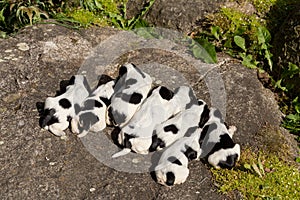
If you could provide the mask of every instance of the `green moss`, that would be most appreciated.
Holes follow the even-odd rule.
[[[80,23],[81,26],[86,28],[92,25],[107,26],[108,24],[107,19],[103,16],[94,14],[93,12],[83,9],[76,9],[78,10],[74,10],[67,13],[67,16],[70,17],[79,23]]]
[[[236,167],[231,170],[219,170],[213,169],[212,172],[221,192],[228,193],[237,190],[242,194],[244,199],[298,199],[300,192],[300,171],[294,166],[292,166],[281,160],[277,156],[260,153],[257,155],[249,150],[242,151],[241,159]]]

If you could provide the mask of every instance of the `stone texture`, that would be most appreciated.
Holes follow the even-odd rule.
[[[68,79],[77,72],[83,62],[97,43],[101,42],[117,32],[115,29],[97,28],[78,31],[70,30],[60,26],[45,24],[25,28],[13,37],[0,41],[0,57],[1,61],[0,76],[0,111],[1,127],[0,158],[1,168],[0,172],[1,182],[0,192],[3,199],[142,199],[229,199],[229,197],[219,194],[209,171],[209,167],[200,162],[192,162],[190,166],[191,173],[186,183],[169,189],[156,184],[148,173],[141,173],[135,174],[116,171],[101,163],[88,152],[79,139],[68,131],[68,140],[63,140],[41,129],[38,124],[38,114],[35,104],[40,101],[44,101],[47,96],[53,96],[59,88],[59,81]],[[247,145],[258,148],[270,138],[263,137],[259,140],[257,134],[267,122],[278,129],[281,117],[273,94],[266,90],[257,79],[255,71],[247,69],[234,60],[220,55],[219,60],[224,62],[217,66],[223,78],[227,98],[226,105],[226,121],[237,126],[238,130],[234,139],[242,144],[243,149]],[[205,82],[210,81],[202,78],[188,62],[172,53],[160,50],[144,49],[139,51],[130,52],[115,60],[110,67],[107,73],[116,77],[117,66],[125,62],[134,62],[138,65],[157,62],[179,71],[194,89],[198,97],[203,99],[210,104],[210,95]],[[285,139],[291,136],[280,132],[282,138],[280,142],[286,142],[291,146],[295,144]],[[26,44],[29,48],[19,49],[20,43]],[[153,73],[159,76],[160,72],[153,68]],[[170,77],[170,81],[174,79]]]
[[[226,0],[156,0],[146,16],[146,21],[158,27],[162,27],[174,29],[186,33],[190,33],[196,26],[201,26],[201,22],[205,19],[205,14],[212,13],[219,8],[220,4],[226,2]],[[129,0],[127,4],[128,12],[128,19],[135,15],[139,13],[139,12],[143,7],[143,5],[148,1],[142,0],[133,1],[135,0]]]

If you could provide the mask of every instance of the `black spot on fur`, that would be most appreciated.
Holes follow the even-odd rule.
[[[67,109],[71,107],[72,105],[70,101],[68,99],[64,98],[59,100],[59,104],[62,108]]]
[[[198,101],[195,96],[192,89],[190,87],[189,90],[189,95],[190,101],[188,104],[187,103],[185,108],[187,109],[191,108],[192,105],[198,104]]]
[[[133,104],[137,104],[141,103],[141,101],[143,97],[141,94],[137,93],[133,93],[130,98],[129,103]]]
[[[235,145],[235,144],[232,139],[228,134],[224,133],[225,134],[220,135],[220,141],[214,144],[213,143],[213,148],[211,150],[208,154],[208,156],[221,149],[229,149],[234,147]]]
[[[222,115],[220,111],[221,110],[216,109],[213,114],[214,116],[222,121]]]
[[[124,142],[123,146],[125,147],[123,148],[127,148],[131,149],[132,146],[129,140],[132,138],[135,138],[135,136],[129,135],[125,133],[124,134],[124,141],[122,142]]]
[[[147,98],[151,96],[154,90],[158,88],[160,86],[157,86],[153,87],[149,92],[148,91]]]
[[[89,112],[88,112],[81,114],[79,117],[79,121],[83,122],[84,125],[81,127],[79,127],[79,131],[80,133],[84,130],[88,131],[90,128],[92,126],[99,121],[99,117],[94,114],[95,113]]]
[[[199,127],[202,128],[203,128],[203,127],[207,122],[209,119],[209,113],[210,111],[207,105],[205,105],[203,109],[203,112],[201,113],[200,120],[198,124]]]
[[[229,127],[227,123],[225,121],[224,124],[227,130],[228,128],[229,130]]]
[[[187,157],[189,161],[193,160],[197,158],[197,152],[190,147],[186,145],[185,148],[186,146],[186,150],[187,151],[183,152],[186,157]]]
[[[202,130],[201,135],[199,139],[199,141],[200,147],[202,144],[204,139],[208,134],[208,138],[210,133],[211,132],[216,129],[217,129],[217,125],[214,123],[211,124],[205,125],[203,129]]]
[[[238,156],[237,154],[233,154],[235,155],[231,155],[227,156],[227,157],[226,161],[220,161],[218,164],[218,166],[221,166],[219,167],[229,169],[233,168],[237,160]]]
[[[169,162],[182,166],[181,165],[183,164],[180,162],[181,161],[176,158],[177,157],[172,156],[167,159]]]
[[[120,135],[121,129],[119,127],[115,127],[112,131],[111,134],[111,138],[114,143],[115,144],[119,147],[122,148],[123,146],[119,144],[118,139],[119,133]]]
[[[163,142],[160,138],[159,139],[155,133],[152,137],[152,143],[149,149],[150,152],[156,151],[158,147],[162,148],[166,147],[165,146],[164,140]]]
[[[110,99],[104,97],[100,97],[100,100],[103,101],[106,106],[109,106],[111,103]]]
[[[171,131],[173,134],[177,134],[178,133],[178,129],[174,124],[170,124],[172,125],[169,125],[165,127],[164,126],[164,131],[167,132]]]
[[[205,103],[201,100],[198,100],[198,105],[200,106],[204,104]]]
[[[188,129],[185,134],[184,136],[186,137],[190,137],[197,129],[199,127],[196,126],[194,127],[192,127],[188,128]]]
[[[84,108],[81,110],[92,110],[96,107],[101,108],[99,107],[103,107],[102,103],[94,99],[89,99],[85,101],[84,104]]]
[[[45,109],[40,118],[39,123],[42,128],[46,127],[44,126],[49,126],[55,123],[58,123],[59,122],[58,118],[53,115],[57,112],[56,111],[55,109]]]
[[[166,185],[170,186],[174,185],[175,180],[175,176],[173,172],[167,172],[166,177],[167,178]]]
[[[99,80],[97,86],[98,87],[107,83],[113,80],[110,76],[103,74],[99,76],[98,75]]]
[[[160,95],[163,99],[170,101],[168,100],[171,100],[173,98],[174,94],[172,91],[167,88],[163,86],[162,85],[159,91]]]
[[[76,114],[78,114],[81,110],[81,108],[79,104],[74,104],[74,109]]]
[[[89,94],[92,92],[87,80],[86,77],[82,77],[85,78],[83,80],[83,84],[84,86],[87,90]]]
[[[74,85],[75,83],[75,76],[72,76],[70,80],[69,81],[68,85]]]
[[[127,86],[132,85],[133,85],[137,83],[137,80],[135,79],[128,79],[125,84],[125,85],[129,85]]]
[[[120,124],[125,122],[126,118],[126,115],[118,112],[118,111],[112,109],[112,108],[111,106],[108,110],[108,115],[109,119],[114,126],[120,125]]]
[[[119,75],[120,77],[127,73],[127,68],[125,66],[121,66],[119,69]]]

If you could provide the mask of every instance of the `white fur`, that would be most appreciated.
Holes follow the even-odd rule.
[[[221,135],[225,135],[228,134],[232,143],[233,143],[232,138],[236,130],[236,126],[231,126],[227,129],[222,119],[222,118],[214,116],[214,112],[218,110],[215,108],[211,108],[210,111],[210,117],[208,121],[205,125],[206,126],[210,126],[213,124],[217,126],[217,128],[209,131],[208,132],[204,138],[202,145],[201,144],[202,153],[201,157],[206,157],[209,152],[213,149],[214,145],[215,144],[220,142],[220,139]],[[208,156],[208,159],[207,157],[209,163],[216,168],[220,168],[221,167],[217,164],[221,161],[226,161],[227,157],[233,155],[237,154],[237,156],[238,156],[236,161],[238,161],[240,157],[240,146],[239,144],[235,144],[232,148],[225,148],[227,149],[222,148]]]
[[[55,109],[56,113],[55,111],[54,117],[58,118],[58,123],[51,124],[51,125],[43,127],[47,130],[51,131],[54,135],[59,136],[65,136],[65,134],[64,130],[68,128],[69,124],[68,117],[69,117],[73,118],[75,115],[74,104],[81,104],[84,99],[89,95],[89,91],[88,90],[84,84],[85,79],[84,76],[80,75],[76,75],[75,78],[74,84],[72,85],[67,86],[66,91],[66,92],[56,97],[48,97],[45,102],[44,110],[49,109]],[[59,100],[63,99],[63,98],[67,99],[71,104],[71,107],[67,109],[62,108],[59,104]]]
[[[105,98],[110,99],[110,98],[114,91],[113,87],[114,85],[114,81],[109,81],[108,83],[101,85],[88,97],[85,100],[81,106],[81,111],[72,119],[71,124],[72,132],[78,134],[77,137],[82,137],[86,136],[89,131],[94,132],[98,132],[106,128],[106,115],[107,107],[105,103],[99,98],[101,97]],[[84,130],[80,131],[78,127],[83,127],[89,122],[82,119],[80,122],[80,116],[86,113],[92,113],[100,119],[96,122],[97,123],[91,125],[88,130]],[[103,106],[101,107],[95,107],[91,110],[85,110],[84,107],[84,103],[88,101],[89,100],[96,100],[100,102]]]
[[[191,148],[197,152],[197,156],[196,160],[198,160],[201,153],[201,151],[200,146],[198,141],[201,134],[201,129],[199,128],[189,137],[184,137],[180,138],[167,148],[162,154],[159,160],[158,164],[155,168],[155,172],[157,180],[157,182],[163,185],[168,186],[166,183],[167,179],[167,173],[172,171],[173,175],[174,173],[175,179],[173,184],[180,184],[186,181],[187,178],[189,174],[188,163],[188,159],[183,152],[186,152],[186,148],[187,146]],[[170,162],[167,158],[174,157],[178,159],[180,161],[182,165],[179,165],[175,163]]]
[[[143,72],[141,73],[143,73],[145,77],[142,76],[136,67],[135,67],[131,64],[125,64],[127,65],[123,65],[127,68],[127,73],[121,77],[120,78],[116,84],[115,92],[112,97],[111,100],[111,105],[108,107],[117,112],[125,116],[125,120],[121,123],[112,124],[109,117],[107,117],[107,124],[122,127],[130,120],[135,113],[146,97],[151,88],[152,84],[152,78],[147,74]],[[132,104],[127,102],[122,99],[122,95],[131,95],[135,92],[141,94],[143,98],[139,104]],[[129,80],[132,79],[136,80],[136,84],[128,84],[125,82]]]
[[[128,123],[121,130],[118,140],[119,144],[123,145],[125,133],[135,137],[128,140],[131,142],[131,150],[137,153],[142,154],[148,154],[152,141],[152,136],[155,126],[163,122],[180,111],[184,110],[186,106],[191,100],[189,96],[190,88],[186,86],[182,86],[178,88],[178,92],[174,95],[172,99],[168,100],[162,98],[159,93],[161,86],[153,90],[152,94],[146,99],[139,109]]]
[[[175,141],[180,138],[184,136],[188,129],[194,127],[198,127],[198,122],[199,124],[200,117],[206,104],[198,105],[194,104],[191,108],[182,111],[173,117],[166,121],[161,124],[159,124],[155,127],[155,131],[157,135],[157,137],[161,139],[164,143],[166,147],[170,145]],[[178,131],[175,135],[173,132],[169,131],[165,132],[164,127],[166,127],[170,125],[175,125],[178,130]],[[158,150],[160,149],[158,146]]]

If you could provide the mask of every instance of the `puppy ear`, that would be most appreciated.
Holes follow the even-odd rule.
[[[151,152],[156,151],[158,147],[163,148],[165,147],[165,144],[160,138],[159,139],[155,133],[152,137],[152,143],[150,147],[149,146],[149,151]]]
[[[44,108],[45,104],[44,102],[36,102],[36,107],[38,112],[40,116],[42,116],[44,112]]]
[[[103,74],[99,76],[98,77],[99,80],[97,86],[98,87],[109,82],[113,80],[110,76]]]
[[[47,109],[45,110],[44,110],[43,114],[40,118],[39,123],[42,128],[45,128],[43,127],[48,126],[52,124],[57,123],[59,122],[57,117],[54,116],[55,112],[56,112],[55,109]]]

